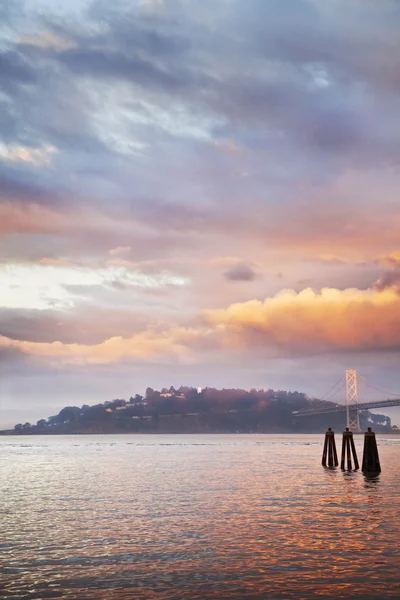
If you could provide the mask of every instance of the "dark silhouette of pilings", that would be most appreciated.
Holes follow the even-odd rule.
[[[338,461],[335,441],[334,432],[330,428],[326,431],[323,451],[322,460],[322,466],[327,467],[327,457],[328,459],[328,467],[338,466]]]
[[[375,434],[369,426],[367,433],[365,431],[364,438],[364,445],[362,465],[362,472],[367,474],[368,473],[380,473],[381,469],[378,452]]]
[[[345,467],[346,459],[347,457],[347,470],[352,470],[352,456],[354,463],[354,470],[359,470],[359,465],[353,438],[353,432],[347,427],[343,434],[342,444],[341,461],[341,469],[346,471]]]

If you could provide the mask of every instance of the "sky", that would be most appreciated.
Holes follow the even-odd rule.
[[[54,415],[64,406],[96,403],[144,392],[147,386],[157,388],[182,385],[297,390],[319,398],[349,369],[354,369],[374,386],[400,392],[400,37],[400,3],[396,0],[93,0],[13,0],[0,2],[0,427]],[[400,411],[385,409],[387,413],[400,423]]]

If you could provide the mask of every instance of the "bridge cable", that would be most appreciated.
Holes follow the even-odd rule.
[[[313,402],[312,407],[313,409],[317,409],[318,407],[322,406],[333,397],[342,390],[345,384],[345,377],[341,376],[339,380],[320,398]],[[335,391],[335,388],[340,384],[341,384],[339,388]]]
[[[342,382],[343,385],[344,383],[344,376],[342,376],[324,395],[320,398],[318,399],[321,401],[325,399],[336,387],[338,384]],[[339,390],[336,390],[338,391],[334,393],[336,394]]]
[[[343,381],[342,385],[334,392],[329,396],[324,398],[323,402],[327,402],[332,400],[331,399],[335,397],[340,391],[341,393],[344,388],[345,390],[345,382]]]
[[[362,379],[367,387],[379,392],[380,393],[382,393],[399,398],[400,398],[400,393],[393,393],[383,389],[383,388],[376,387],[368,383],[368,382],[363,376],[359,375],[358,374],[358,378]]]

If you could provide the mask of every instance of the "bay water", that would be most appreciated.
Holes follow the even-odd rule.
[[[178,435],[9,436],[0,439],[0,599],[44,598],[169,600],[293,598],[400,598],[400,436],[377,436],[382,472],[378,478],[366,478],[360,471],[348,473],[321,467],[323,435]],[[354,436],[361,463],[363,436]]]

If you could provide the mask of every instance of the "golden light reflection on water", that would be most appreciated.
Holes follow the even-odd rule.
[[[377,479],[366,479],[360,472],[345,473],[320,467],[323,436],[102,436],[10,438],[1,439],[1,533],[0,552],[3,598],[151,599],[294,598],[400,598],[400,507],[399,464],[400,444],[395,439],[378,441],[383,471]]]

